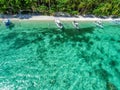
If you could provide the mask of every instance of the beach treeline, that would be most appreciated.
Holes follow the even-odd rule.
[[[79,14],[81,15],[86,14],[103,15],[116,15],[120,16],[120,0],[0,0],[0,14],[18,14],[21,10],[28,11],[29,13],[33,12],[31,13],[39,13],[49,15],[54,15],[55,12],[66,12],[72,15],[78,15],[76,14],[80,15]]]

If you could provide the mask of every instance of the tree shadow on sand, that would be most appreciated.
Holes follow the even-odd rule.
[[[2,42],[8,41],[6,42],[8,42],[14,39],[18,36],[18,33],[14,32],[7,34],[6,36],[2,37]]]
[[[52,38],[53,35],[56,35],[57,37],[55,39],[51,39],[52,41],[65,42],[68,40],[71,40],[75,42],[78,41],[82,41],[82,40],[86,42],[90,41],[89,40],[89,37],[84,36],[85,33],[92,33],[94,29],[93,27],[87,27],[89,28],[84,28],[80,29],[80,31],[73,29],[65,29],[62,31],[58,31],[54,29],[50,29],[43,32],[37,33],[39,32],[32,32],[28,33],[24,32],[25,33],[19,33],[13,32],[8,34],[7,36],[3,37],[3,41],[15,41],[11,44],[10,49],[18,49],[30,44],[34,43],[38,43],[39,42],[47,35],[48,35]],[[22,36],[20,37],[18,37],[18,34]],[[62,36],[62,38],[58,36],[63,35]],[[81,36],[83,37],[78,37]]]
[[[63,31],[63,35],[65,38],[69,38],[71,40],[75,42],[77,41],[81,42],[82,41],[88,42],[90,38],[84,35],[88,33],[91,34],[92,34],[94,30],[94,27],[88,27],[86,28],[82,28],[78,30],[76,29],[64,29]]]
[[[74,29],[64,29],[63,32],[67,34],[69,36],[73,36],[76,35],[74,36],[78,35],[82,35],[86,33],[92,33],[94,31],[94,27],[88,27],[86,28]]]
[[[25,33],[20,33],[21,37],[19,37],[18,38],[17,33],[15,37],[12,32],[12,34],[8,34],[10,35],[3,38],[5,39],[11,36],[11,40],[15,39],[14,40],[14,41],[9,48],[12,49],[19,49],[23,47],[33,43],[37,43],[38,41],[42,40],[42,37],[38,35],[36,35],[33,33],[27,33],[23,32]],[[28,38],[30,37],[34,38],[32,39]],[[10,40],[9,38],[8,40]],[[12,36],[13,36],[13,37],[12,38]]]
[[[40,37],[39,37],[33,40],[31,40],[23,38],[17,38],[13,44],[12,44],[10,48],[17,49],[19,49],[33,43],[35,43],[43,39]]]

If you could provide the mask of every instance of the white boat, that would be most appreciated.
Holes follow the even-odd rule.
[[[79,29],[79,23],[77,21],[73,21],[72,23],[75,28],[78,29]]]
[[[60,20],[56,19],[55,22],[58,28],[63,29],[64,27]]]
[[[101,21],[95,21],[95,25],[100,28],[103,29],[104,28]]]
[[[120,24],[120,20],[113,20],[111,21],[115,24]]]

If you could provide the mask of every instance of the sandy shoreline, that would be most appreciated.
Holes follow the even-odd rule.
[[[38,16],[24,17],[24,16],[21,18],[8,18],[11,20],[32,20],[45,21],[52,21],[56,19],[58,19],[62,21],[74,21],[72,20],[81,21],[100,21],[98,20],[103,21],[109,21],[116,20],[120,20],[120,18],[114,19],[110,18],[104,19],[94,17],[96,18],[88,18],[80,16],[78,18],[74,17],[61,17],[47,16]],[[7,18],[0,18],[0,22],[1,21],[5,19]]]

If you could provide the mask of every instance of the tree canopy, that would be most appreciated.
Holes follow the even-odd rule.
[[[87,14],[104,15],[116,15],[120,16],[120,8],[119,10],[120,4],[120,0],[0,0],[0,13],[3,14],[7,14],[9,13],[14,14],[18,14],[20,10],[31,10],[33,12],[42,12],[44,14],[48,14],[52,15],[56,12],[66,12],[74,15],[75,14]]]

